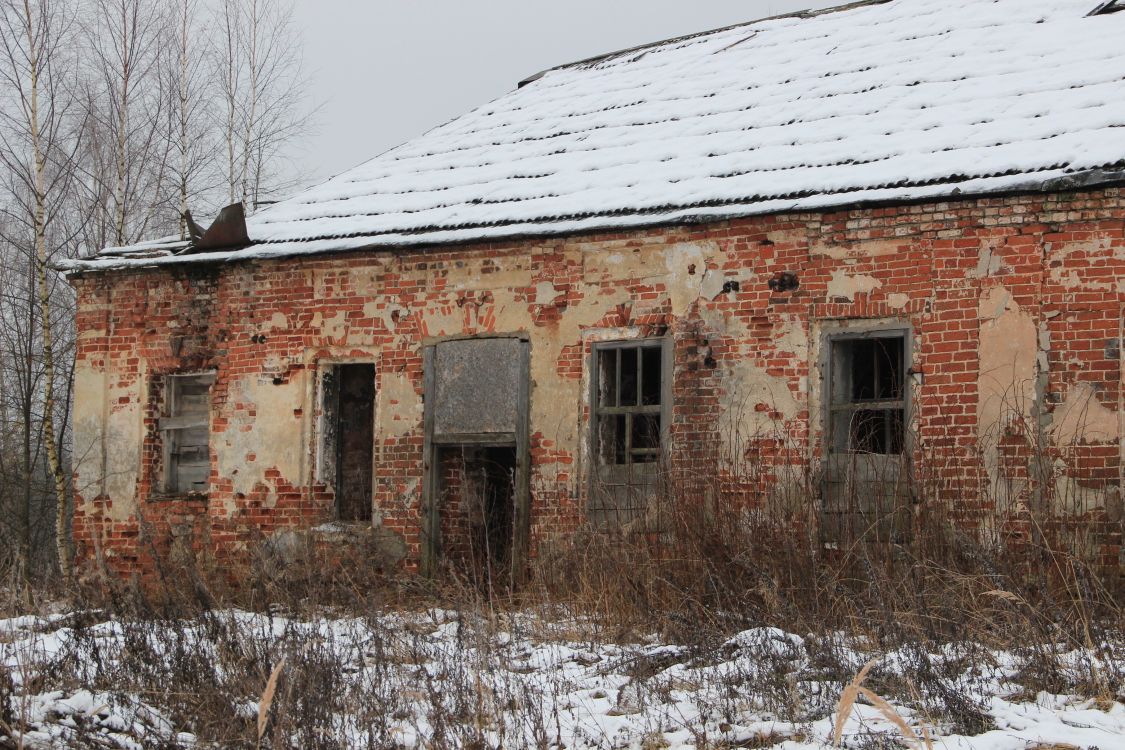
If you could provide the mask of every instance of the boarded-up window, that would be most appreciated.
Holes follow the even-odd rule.
[[[521,352],[527,344],[517,338],[487,338],[445,341],[435,346],[433,355],[434,409],[433,434],[441,442],[458,442],[457,436],[488,435],[515,435],[519,417],[521,379],[526,378]]]
[[[909,475],[907,463],[908,345],[907,331],[900,329],[887,329],[833,335],[828,338],[825,501],[822,527],[827,541],[862,538],[878,541],[903,541],[909,533]]]
[[[164,448],[164,490],[169,493],[203,493],[207,491],[210,473],[209,436],[210,388],[215,379],[212,373],[186,375],[167,376],[164,415],[159,422]]]
[[[588,507],[588,517],[596,525],[628,525],[649,514],[659,475],[660,464],[664,449],[668,415],[667,348],[664,339],[650,339],[641,341],[596,343],[593,352],[591,414],[591,429],[594,471]]]

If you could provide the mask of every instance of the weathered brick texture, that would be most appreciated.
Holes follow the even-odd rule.
[[[592,340],[669,335],[675,343],[672,466],[686,484],[708,467],[706,482],[725,477],[725,501],[754,501],[796,476],[815,477],[823,430],[820,363],[821,333],[828,322],[877,319],[909,322],[913,342],[915,455],[931,501],[947,503],[970,527],[1038,501],[1107,520],[1102,542],[1108,560],[1119,554],[1121,454],[1122,380],[1121,331],[1125,284],[1125,192],[1110,188],[1078,193],[1015,196],[761,217],[706,225],[468,246],[365,252],[76,276],[79,337],[75,418],[76,539],[83,559],[97,557],[122,574],[151,572],[154,555],[195,552],[234,557],[280,530],[314,526],[332,518],[333,497],[316,470],[318,365],[327,361],[373,361],[377,380],[373,498],[375,523],[402,538],[412,566],[420,554],[423,342],[456,334],[528,332],[531,339],[532,551],[553,535],[583,522],[588,361]],[[162,376],[193,370],[213,370],[211,488],[206,497],[170,498],[159,496]],[[768,282],[786,271],[797,275],[799,289],[773,292]]]

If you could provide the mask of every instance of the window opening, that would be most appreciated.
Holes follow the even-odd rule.
[[[210,473],[209,425],[210,401],[210,388],[214,381],[214,373],[185,375],[169,375],[166,382],[164,415],[159,421],[164,451],[164,491],[170,493],[205,493],[208,489]]]
[[[593,406],[597,455],[603,465],[626,465],[658,462],[662,450],[663,372],[662,346],[660,341],[646,341],[634,344],[605,346],[599,344],[595,349],[597,398]]]
[[[890,335],[836,338],[832,343],[831,446],[834,450],[884,454],[900,454],[904,451],[905,419],[905,336],[900,333]]]
[[[591,371],[591,432],[592,466],[586,515],[593,525],[651,531],[660,510],[653,502],[657,495],[669,410],[669,373],[666,358],[668,343],[661,338],[635,341],[596,343],[593,348]]]
[[[827,337],[826,455],[820,535],[825,543],[846,544],[861,540],[868,542],[908,542],[911,531],[911,493],[906,431],[907,424],[909,343],[907,330],[891,328],[861,332],[843,332]]]

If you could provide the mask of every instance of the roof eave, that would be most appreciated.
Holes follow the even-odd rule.
[[[428,247],[447,247],[496,242],[509,242],[624,231],[635,231],[679,224],[698,225],[751,217],[797,212],[832,212],[898,205],[916,205],[946,201],[1028,194],[1061,193],[1125,185],[1125,168],[1096,168],[1060,176],[1010,183],[996,189],[962,190],[955,185],[952,190],[911,198],[862,198],[814,206],[766,207],[779,201],[734,204],[714,207],[699,206],[668,210],[650,215],[605,214],[585,218],[589,226],[576,230],[572,221],[525,222],[512,225],[510,233],[499,227],[487,236],[467,237],[463,239],[435,239],[435,235],[452,233],[457,230],[425,230],[412,234],[372,235],[369,242],[358,244],[344,242],[361,238],[342,237],[303,241],[309,250],[296,249],[283,253],[244,253],[255,248],[265,251],[271,246],[282,243],[255,243],[241,251],[191,254],[139,259],[114,258],[103,261],[93,258],[55,262],[51,267],[69,277],[170,267],[194,266],[313,256],[370,250],[424,249]],[[630,218],[638,221],[623,224],[621,220]],[[345,247],[330,247],[334,240]]]

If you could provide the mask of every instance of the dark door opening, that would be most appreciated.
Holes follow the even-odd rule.
[[[530,508],[528,425],[530,344],[523,336],[499,336],[483,338],[452,339],[427,346],[423,352],[424,377],[423,514],[421,569],[424,575],[433,576],[442,568],[451,574],[464,576],[487,588],[518,586],[524,581],[529,554]]]
[[[375,372],[373,364],[346,364],[335,367],[338,386],[336,441],[336,474],[335,478],[337,519],[344,521],[370,521],[373,501],[373,467]]]
[[[507,586],[512,561],[517,455],[515,446],[460,446],[442,449],[440,459],[442,468],[438,495],[441,508],[442,537],[445,541],[445,559],[479,587]]]

